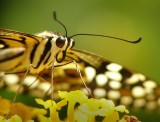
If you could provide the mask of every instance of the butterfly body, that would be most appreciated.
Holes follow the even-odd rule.
[[[30,68],[30,73],[34,74],[38,74],[42,71],[51,67],[51,62],[55,59],[59,52],[68,51],[72,46],[73,42],[62,36],[59,36],[51,32],[47,32],[47,31],[41,33],[36,36],[19,32],[14,31],[10,30],[0,30],[0,71],[13,73],[11,72],[19,72],[26,71],[32,64],[32,68]]]

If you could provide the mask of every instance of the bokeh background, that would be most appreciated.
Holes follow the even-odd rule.
[[[50,30],[65,34],[64,29],[58,24],[53,20],[52,11],[56,10],[59,21],[60,20],[64,23],[67,28],[69,37],[70,36],[77,33],[89,33],[109,35],[127,39],[130,40],[135,40],[142,36],[143,40],[138,44],[133,44],[127,43],[120,41],[111,39],[98,37],[91,37],[83,36],[75,37],[76,43],[76,48],[93,52],[104,57],[109,60],[120,64],[134,71],[137,71],[142,73],[158,82],[160,84],[160,43],[160,0],[142,0],[140,1],[136,0],[132,1],[124,0],[119,1],[109,0],[55,0],[14,0],[0,0],[0,28],[17,30],[18,31],[34,34],[46,30]],[[153,121],[152,118],[149,120],[147,114],[146,117],[148,121]],[[143,113],[139,113],[140,116]]]

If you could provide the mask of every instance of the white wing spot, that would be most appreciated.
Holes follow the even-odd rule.
[[[122,75],[118,72],[114,72],[109,71],[105,72],[105,74],[108,78],[113,80],[120,81],[122,80]]]
[[[14,74],[7,74],[9,75],[4,75],[4,78],[3,78],[6,84],[9,85],[13,85],[17,83],[18,83],[19,79],[18,75]]]
[[[32,88],[32,89],[35,88],[36,86],[38,86],[39,83],[39,80],[38,79],[37,80],[35,76],[31,76],[31,75],[28,76],[25,78],[23,83],[24,85],[30,86],[29,88]],[[34,83],[33,83],[34,82]],[[31,84],[32,84],[32,85]],[[31,86],[30,85],[31,85]]]
[[[134,84],[140,81],[145,81],[146,79],[147,78],[143,75],[139,73],[136,73],[134,74],[129,78],[126,80],[126,83],[129,84]]]
[[[130,78],[126,79],[126,83],[129,84],[134,84],[138,82],[139,80],[139,78],[137,74],[133,74]]]
[[[121,65],[114,63],[110,63],[110,64],[106,66],[106,70],[107,69],[111,71],[117,72],[121,70],[123,67]]]
[[[2,44],[0,44],[0,48],[3,48],[5,46]]]
[[[144,81],[146,80],[146,78],[143,74],[137,73],[139,80]]]
[[[145,88],[153,89],[157,87],[157,84],[153,81],[149,80],[143,83],[143,84]]]
[[[96,77],[96,82],[98,86],[103,86],[108,82],[108,78],[103,74],[98,74]]]
[[[108,93],[108,98],[113,99],[115,100],[120,98],[121,95],[120,95],[119,91],[114,90],[110,90]]]
[[[93,95],[96,97],[101,97],[99,98],[104,97],[107,95],[107,94],[105,89],[101,88],[97,88],[93,91]]]
[[[144,97],[146,94],[145,89],[140,86],[136,86],[132,89],[132,93],[133,97],[137,98],[140,97]]]
[[[92,67],[86,67],[85,70],[86,75],[88,83],[89,82],[91,82],[95,76],[96,74],[96,70]]]
[[[46,93],[51,87],[51,84],[48,82],[43,82],[39,84],[38,88]],[[49,93],[50,95],[51,93],[51,89]]]
[[[121,87],[121,83],[118,81],[111,81],[110,80],[109,85],[112,89],[120,89]]]

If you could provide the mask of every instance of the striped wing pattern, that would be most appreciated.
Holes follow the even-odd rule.
[[[29,56],[33,47],[41,41],[43,40],[43,38],[36,36],[15,31],[10,30],[6,30],[2,29],[0,31],[0,57],[1,55],[0,62],[0,71],[13,72],[25,71],[29,65],[28,63],[30,63],[28,59],[29,59]],[[31,56],[30,57],[31,59]],[[8,65],[9,64],[11,65]]]
[[[15,47],[27,47],[32,46],[38,43],[43,40],[43,38],[33,35],[24,33],[11,30],[4,29],[0,29],[0,49],[10,48]]]

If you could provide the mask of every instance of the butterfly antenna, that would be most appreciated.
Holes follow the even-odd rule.
[[[63,23],[57,19],[56,13],[57,12],[53,11],[53,16],[54,20],[60,24],[65,30],[65,34],[66,32],[65,36],[67,37],[67,29]]]
[[[69,37],[70,38],[72,38],[76,36],[96,36],[101,37],[110,38],[123,41],[131,43],[139,43],[142,39],[142,37],[140,37],[136,40],[135,41],[123,39],[124,38],[119,38],[117,37],[104,35],[98,34],[87,34],[82,33],[78,34],[75,34]]]

